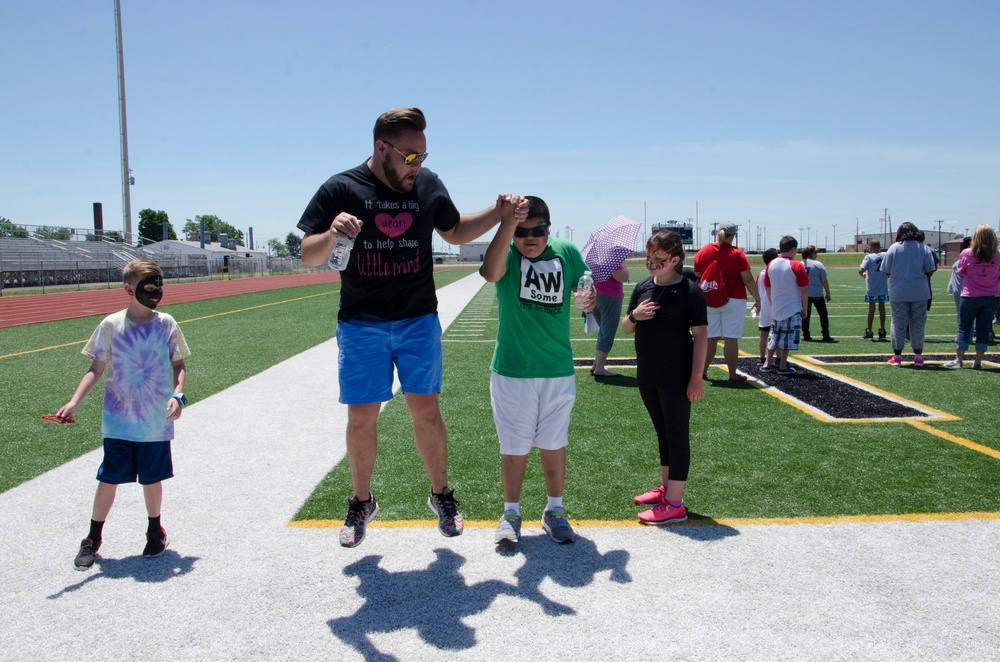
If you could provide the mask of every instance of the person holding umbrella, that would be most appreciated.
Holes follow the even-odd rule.
[[[640,224],[624,216],[618,216],[593,232],[584,247],[582,253],[592,273],[595,285],[596,303],[593,315],[599,326],[594,361],[590,373],[596,377],[611,377],[617,374],[606,368],[606,362],[613,346],[620,320],[624,294],[623,284],[629,281],[629,273],[624,260],[633,254]]]

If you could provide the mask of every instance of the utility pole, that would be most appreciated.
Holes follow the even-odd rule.
[[[941,237],[941,226],[944,220],[940,219],[937,221],[938,227],[938,240],[937,245],[938,251],[942,250],[941,249],[942,238]]]
[[[837,224],[832,224],[833,230],[833,234],[834,252],[838,252],[838,249],[836,239],[836,232]]]
[[[120,140],[122,164],[122,182],[123,214],[125,238],[125,243],[132,244],[132,230],[130,200],[131,172],[129,167],[128,154],[126,110],[125,87],[121,20],[120,0],[115,0],[115,10],[117,45],[119,96]]]

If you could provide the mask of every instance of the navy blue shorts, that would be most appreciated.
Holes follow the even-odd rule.
[[[171,446],[170,440],[159,442],[136,442],[110,438],[104,438],[104,458],[97,474],[97,481],[109,484],[120,484],[138,482],[143,485],[154,484],[173,477]]]

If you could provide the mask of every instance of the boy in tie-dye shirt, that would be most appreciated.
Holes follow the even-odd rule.
[[[170,444],[174,433],[173,422],[179,418],[186,401],[183,394],[186,372],[184,360],[191,353],[176,322],[170,315],[154,310],[162,298],[162,270],[153,262],[136,258],[123,269],[124,288],[130,299],[128,308],[104,318],[81,352],[93,360],[71,399],[56,415],[61,419],[70,419],[87,395],[105,374],[105,390],[102,413],[102,436],[104,440],[104,458],[97,474],[98,485],[94,501],[90,532],[82,542],[74,564],[79,571],[91,568],[102,541],[102,529],[114,501],[118,484],[137,482],[142,484],[149,522],[143,557],[154,557],[163,552],[167,544],[166,532],[161,525],[162,481],[173,476]]]

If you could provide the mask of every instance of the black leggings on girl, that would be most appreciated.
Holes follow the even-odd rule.
[[[690,461],[690,449],[689,428],[691,404],[687,396],[686,384],[679,386],[673,385],[651,386],[639,385],[639,392],[651,419],[658,438],[660,461],[660,465],[669,467],[669,480],[686,481],[688,476]]]

